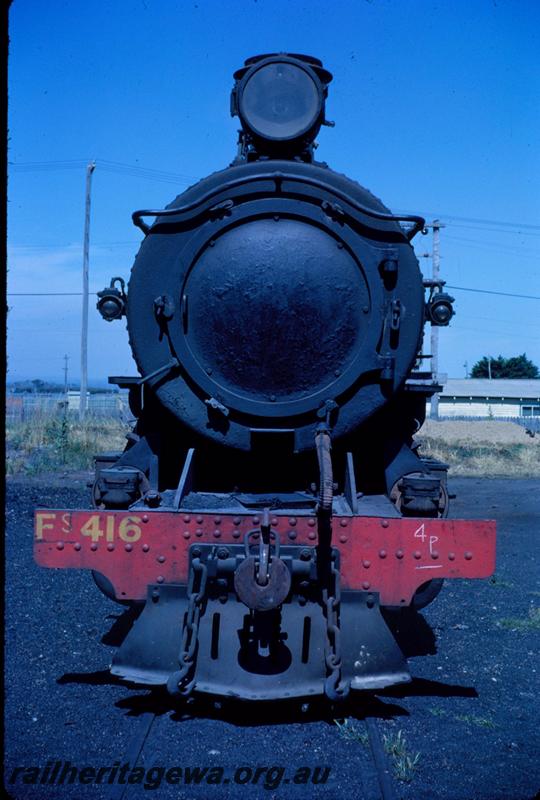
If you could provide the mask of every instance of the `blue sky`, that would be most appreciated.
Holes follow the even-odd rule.
[[[14,0],[10,10],[8,244],[8,380],[33,377],[62,379],[63,355],[68,354],[71,379],[79,377],[81,297],[22,297],[15,292],[80,292],[81,282],[85,165],[92,158],[98,163],[93,178],[90,266],[90,290],[101,290],[113,275],[128,276],[141,236],[129,217],[135,208],[164,206],[193,181],[229,163],[235,152],[237,121],[228,116],[232,73],[251,54],[276,51],[303,52],[319,56],[334,75],[326,111],[337,127],[320,132],[318,157],[368,187],[394,211],[422,212],[430,219],[438,215],[446,225],[441,236],[441,273],[449,285],[540,297],[540,69],[540,3],[536,0],[335,0],[194,0],[77,0]],[[441,332],[440,370],[456,378],[484,354],[508,356],[524,352],[540,366],[540,301],[455,290],[457,314],[450,328]],[[134,374],[124,322],[109,324],[100,319],[90,298],[89,376],[95,382],[110,374]],[[415,239],[418,256],[431,251],[431,236]],[[422,268],[429,273],[430,259],[420,258]]]

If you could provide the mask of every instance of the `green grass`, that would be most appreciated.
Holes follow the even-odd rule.
[[[342,721],[334,719],[334,722],[338,728],[339,734],[342,738],[348,741],[356,741],[364,746],[368,746],[369,739],[368,734],[358,730],[354,723],[351,719],[348,718]]]
[[[490,718],[484,717],[480,717],[472,715],[456,715],[454,718],[459,721],[485,728],[494,728],[495,724]]]
[[[519,631],[523,632],[527,631],[540,630],[540,607],[536,607],[532,606],[529,610],[527,616],[522,618],[516,617],[506,618],[500,619],[498,625],[503,628],[515,631]]]
[[[503,579],[499,575],[493,574],[489,579],[489,584],[498,588],[512,588],[514,584],[510,582]]]
[[[447,441],[437,438],[419,436],[422,443],[421,453],[443,461],[449,464],[451,474],[455,476],[477,476],[487,477],[491,476],[532,477],[540,475],[540,447],[529,444],[515,443],[508,443],[493,441],[480,442],[468,441]]]
[[[409,751],[402,730],[400,730],[394,735],[388,734],[383,734],[383,743],[385,751],[391,758],[396,779],[402,782],[411,782],[418,767],[421,755],[420,752],[413,753]]]
[[[126,442],[125,436],[130,428],[117,419],[90,415],[82,422],[69,416],[45,414],[37,414],[25,421],[8,422],[6,426],[6,475],[35,475],[62,470],[90,470],[93,466],[93,457],[97,453],[109,450],[123,450]]]
[[[402,782],[411,782],[420,762],[420,752],[413,754],[409,752],[403,732],[400,730],[394,735],[383,734],[383,747],[390,758],[396,779]],[[341,720],[333,719],[340,736],[347,741],[355,741],[365,747],[369,745],[369,737],[367,733],[360,731],[351,718]]]
[[[428,708],[429,713],[430,713],[434,716],[441,717],[446,716],[447,712],[446,711],[438,707]]]

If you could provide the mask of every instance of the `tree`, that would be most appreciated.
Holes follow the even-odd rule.
[[[524,354],[506,359],[500,355],[496,358],[490,356],[486,356],[480,359],[472,368],[471,373],[471,378],[515,379],[540,378],[540,372],[537,366]]]

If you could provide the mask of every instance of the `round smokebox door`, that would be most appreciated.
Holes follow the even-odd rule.
[[[329,233],[313,224],[296,219],[280,218],[250,220],[226,231],[202,252],[189,271],[183,290],[186,313],[184,320],[184,343],[190,360],[207,382],[211,381],[224,403],[235,407],[234,398],[276,404],[307,398],[317,400],[320,393],[332,398],[332,387],[357,357],[362,346],[366,323],[362,308],[371,302],[361,266],[345,247]],[[243,401],[241,410],[248,410]]]

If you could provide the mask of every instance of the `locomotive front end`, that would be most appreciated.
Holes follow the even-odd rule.
[[[98,297],[98,311],[109,321],[125,316],[138,375],[109,378],[128,391],[136,422],[124,452],[97,456],[92,511],[38,510],[35,523],[35,557],[42,566],[91,570],[98,587],[112,600],[131,605],[139,616],[113,660],[112,674],[141,684],[166,685],[172,694],[184,697],[196,692],[255,701],[322,695],[337,701],[353,690],[371,690],[410,680],[408,665],[394,637],[402,609],[419,610],[436,596],[445,578],[489,576],[494,571],[495,531],[492,521],[448,520],[447,465],[421,455],[412,438],[424,420],[426,402],[440,387],[420,361],[424,324],[448,325],[453,303],[440,282],[424,281],[410,241],[425,225],[421,216],[395,216],[367,190],[314,159],[315,138],[326,121],[325,106],[331,75],[317,58],[302,55],[270,54],[251,58],[236,72],[230,111],[240,119],[238,153],[231,166],[198,182],[164,209],[135,211],[133,221],[145,234],[127,286],[117,277]]]

